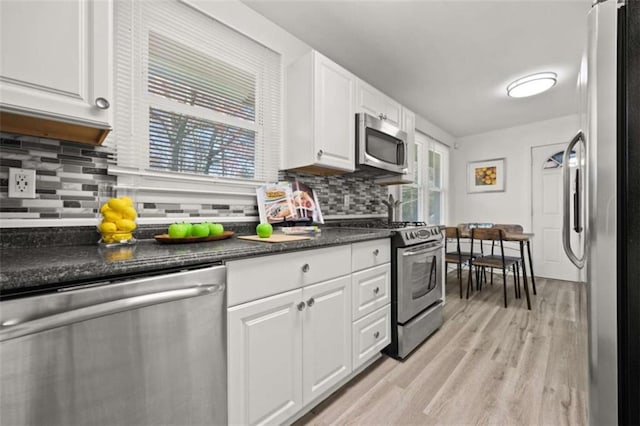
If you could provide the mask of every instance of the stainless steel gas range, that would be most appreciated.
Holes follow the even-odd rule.
[[[394,231],[391,241],[392,255],[392,283],[391,287],[392,303],[392,340],[390,346],[385,349],[385,353],[397,359],[404,359],[421,343],[440,327],[442,323],[444,277],[443,270],[443,234],[444,226],[430,226],[423,222],[393,222],[389,224],[379,224],[375,227]]]

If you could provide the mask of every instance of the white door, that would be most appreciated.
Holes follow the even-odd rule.
[[[318,164],[349,171],[354,171],[355,153],[354,145],[355,141],[355,76],[320,54],[315,53],[315,141],[316,146],[314,152]]]
[[[554,144],[532,148],[532,220],[535,237],[532,241],[532,250],[534,270],[536,276],[563,280],[578,281],[579,275],[578,269],[573,265],[564,252],[562,242],[562,227],[563,203],[562,185],[563,181],[562,170],[566,165],[562,164],[562,154],[566,148],[567,144]],[[575,166],[569,165],[572,169],[572,189],[575,183]],[[573,247],[577,246],[577,241],[572,241]]]
[[[229,424],[247,425],[260,424],[280,424],[302,408],[302,313],[297,306],[302,300],[302,290],[295,290],[233,307],[228,309],[228,386]]]
[[[307,306],[303,313],[303,363],[304,367],[303,378],[303,400],[305,405],[347,376],[352,371],[351,354],[351,275],[346,276],[304,288],[303,293],[303,298]]]
[[[0,96],[2,106],[10,110],[24,112],[36,115],[103,126],[110,121],[111,113],[106,104],[101,104],[102,109],[96,105],[96,99],[101,98],[111,102],[111,69],[112,3],[108,1],[67,0],[63,1],[3,1],[0,7],[0,38],[2,45],[0,56]]]

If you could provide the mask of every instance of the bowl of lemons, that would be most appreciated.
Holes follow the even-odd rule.
[[[99,244],[108,246],[112,246],[132,244],[136,242],[133,233],[137,227],[136,220],[138,215],[132,199],[127,196],[115,197],[109,199],[100,206],[100,222],[98,225],[98,232],[102,235]]]

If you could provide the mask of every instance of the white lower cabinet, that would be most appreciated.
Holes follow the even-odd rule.
[[[351,360],[351,279],[349,275],[337,279],[304,288],[303,293],[306,307],[303,313],[303,403],[307,404],[347,376],[352,371]]]
[[[302,408],[302,316],[297,306],[302,300],[302,290],[298,289],[237,306],[228,309],[228,364],[229,424],[239,425],[256,424],[280,424]]]
[[[372,266],[354,273],[353,266],[345,271],[341,263],[352,263],[352,248],[357,252],[377,249],[384,257],[389,245],[389,239],[375,241],[376,247],[355,244],[259,258],[234,261],[227,263],[228,307],[228,383],[229,425],[280,424],[293,420],[354,375],[353,371],[375,357],[389,342],[390,324],[389,285],[390,263],[378,265],[371,259],[363,265]],[[298,274],[298,265],[303,260],[303,272],[296,282],[277,279],[284,273]],[[340,255],[331,269],[323,263],[329,252]],[[250,286],[255,288],[255,297],[251,299]],[[284,268],[273,268],[276,263]]]
[[[336,279],[236,306],[228,309],[229,351],[228,364],[229,390],[229,424],[278,424],[295,414],[304,405],[323,393],[351,373],[352,346],[351,329],[351,276],[347,275]]]

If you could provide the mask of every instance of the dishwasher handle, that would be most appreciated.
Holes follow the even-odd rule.
[[[5,341],[87,320],[121,312],[173,301],[216,293],[224,290],[224,285],[204,285],[181,289],[171,290],[141,295],[92,305],[22,322],[18,319],[5,320],[0,326],[0,343]]]

